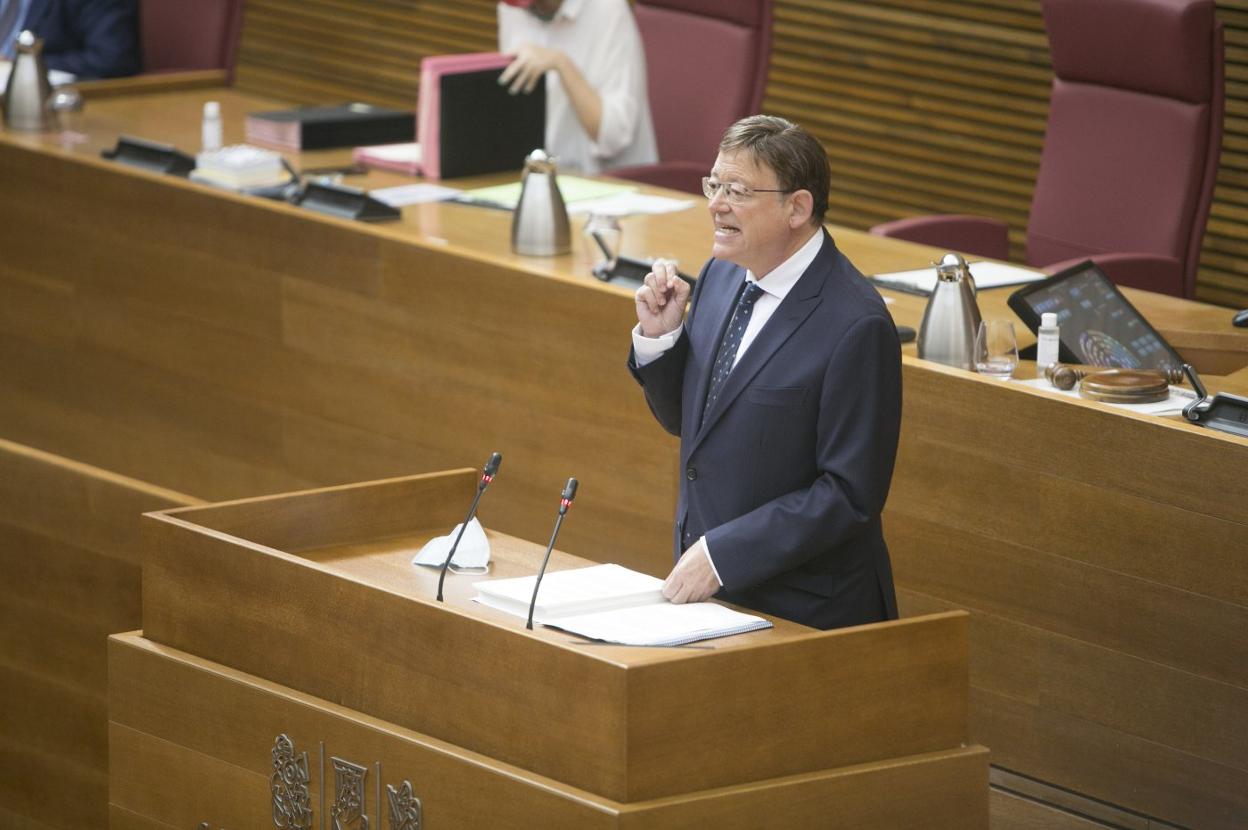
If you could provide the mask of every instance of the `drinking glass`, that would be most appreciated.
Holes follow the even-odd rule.
[[[1018,350],[1012,322],[1004,320],[985,320],[980,323],[975,342],[975,364],[978,372],[999,379],[1007,379],[1011,377],[1018,363]]]
[[[618,217],[608,214],[590,214],[585,223],[584,234],[591,248],[599,250],[603,257],[599,264],[595,266],[595,270],[611,271],[615,266],[622,242],[622,230]]]

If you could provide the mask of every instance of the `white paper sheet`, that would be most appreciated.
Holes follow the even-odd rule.
[[[772,623],[763,618],[741,613],[715,603],[673,604],[663,598],[661,579],[612,564],[607,564],[550,573],[542,580],[533,619],[542,624],[595,640],[636,646],[673,646],[770,627]],[[477,602],[520,617],[527,617],[536,576],[477,582]]]
[[[771,623],[761,617],[745,614],[711,602],[680,604],[661,603],[561,618],[547,625],[591,639],[614,643],[643,646],[675,646],[772,627]]]
[[[983,290],[1038,281],[1048,277],[1043,272],[1006,264],[984,261],[973,261],[968,263],[968,267],[974,279],[977,290]],[[873,277],[882,287],[927,294],[933,292],[937,280],[935,266],[911,271],[878,274]]]
[[[638,215],[658,215],[685,210],[695,206],[695,200],[676,199],[654,195],[629,192],[602,198],[586,200],[570,203],[568,209],[570,215],[584,215],[593,214],[619,216]]]
[[[534,618],[542,622],[562,616],[663,601],[661,579],[613,564],[595,566],[548,573],[543,577]],[[518,616],[526,617],[536,577],[530,576],[477,583],[478,602]]]
[[[425,183],[418,183],[371,190],[368,195],[392,207],[400,207],[413,204],[442,201],[458,195],[463,191],[458,189]]]

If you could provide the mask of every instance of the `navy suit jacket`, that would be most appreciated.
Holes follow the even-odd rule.
[[[34,31],[44,42],[44,55],[49,68],[73,73],[83,79],[115,77],[137,74],[141,65],[138,36],[138,0],[33,0],[23,27]]]
[[[676,525],[676,557],[704,534],[723,585],[718,598],[818,628],[832,628],[897,618],[895,591],[880,518],[890,484],[900,428],[901,396],[900,345],[894,324],[879,294],[838,249],[825,231],[819,253],[733,368],[715,405],[702,416],[711,368],[746,272],[742,267],[713,259],[700,272],[680,339],[665,355],[639,369],[633,355],[628,362],[661,426],[681,438],[681,483]]]

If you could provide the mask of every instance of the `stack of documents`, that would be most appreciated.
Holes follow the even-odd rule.
[[[674,646],[772,627],[772,623],[760,617],[744,614],[714,603],[671,604],[662,597],[662,580],[613,564],[609,564],[545,574],[534,611],[534,621],[594,640],[636,646]],[[536,577],[477,582],[477,602],[527,619]]]

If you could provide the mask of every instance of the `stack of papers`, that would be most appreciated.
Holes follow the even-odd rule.
[[[714,603],[671,604],[662,597],[662,580],[613,564],[608,564],[546,574],[540,588],[533,618],[536,622],[594,640],[635,646],[674,646],[772,627],[772,623],[760,617],[744,614]],[[522,618],[527,618],[536,576],[479,582],[476,601]]]
[[[974,261],[967,263],[977,290],[981,290],[1033,282],[1045,279],[1048,275],[1039,271],[1000,263],[984,261]],[[934,291],[937,279],[935,266],[917,270],[874,275],[870,278],[882,287],[925,296],[929,295]]]

